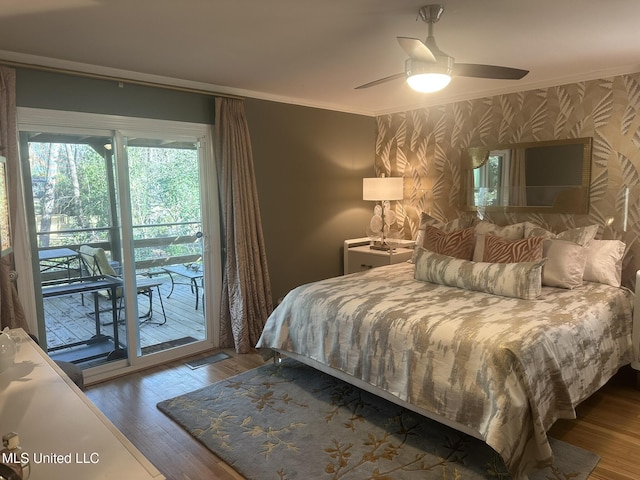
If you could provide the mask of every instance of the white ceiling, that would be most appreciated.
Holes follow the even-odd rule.
[[[445,10],[442,19],[434,26],[438,46],[460,62],[495,64],[531,70],[525,78],[518,81],[492,80],[456,77],[444,91],[431,94],[416,94],[401,80],[364,90],[354,90],[358,85],[403,71],[405,55],[396,42],[396,36],[426,38],[426,25],[417,18],[418,10],[427,0],[201,0],[0,0],[0,59],[176,85],[368,115],[374,115],[467,99],[640,71],[640,0],[442,0]]]

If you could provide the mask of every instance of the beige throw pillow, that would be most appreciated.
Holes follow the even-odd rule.
[[[576,243],[563,240],[553,239],[545,239],[543,245],[543,256],[547,259],[542,272],[542,285],[571,289],[582,286],[587,256],[587,249]]]
[[[620,288],[621,283],[622,261],[624,256],[626,245],[622,241],[616,240],[593,240],[587,247],[587,256],[583,279],[588,281],[606,284]]]
[[[585,246],[594,239],[598,231],[598,225],[593,225],[585,227],[579,227],[566,230],[558,234],[556,234],[545,229],[537,226],[529,222],[525,222],[524,236],[526,237],[539,236],[551,239],[558,239],[576,243],[580,245]]]

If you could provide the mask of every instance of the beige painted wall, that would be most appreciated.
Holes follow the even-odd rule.
[[[247,98],[245,102],[252,142],[259,197],[274,299],[279,298],[299,284],[341,274],[342,270],[341,246],[344,239],[364,236],[372,206],[362,200],[362,177],[374,175],[375,118]],[[211,123],[213,119],[212,97],[127,84],[121,89],[115,81],[93,79],[19,68],[17,92],[19,106],[104,113],[205,123]]]
[[[620,238],[627,243],[624,280],[628,285],[632,282],[640,255],[637,239],[640,234],[640,73],[509,94],[501,95],[377,117],[375,168],[378,173],[405,177],[405,201],[394,204],[405,238],[415,238],[421,210],[443,220],[450,220],[461,215],[461,191],[463,172],[461,153],[465,147],[584,137],[593,137],[593,151],[589,215],[565,215],[551,214],[521,215],[509,214],[493,215],[493,220],[501,224],[529,220],[556,231],[575,226],[599,223],[601,238]],[[622,231],[622,200],[618,193],[623,185],[630,186],[629,217],[627,231]]]
[[[253,99],[245,99],[245,107],[249,125],[273,297],[277,300],[293,288],[301,284],[342,274],[342,244],[345,238],[363,237],[372,212],[372,206],[362,200],[362,178],[374,175],[375,118]]]

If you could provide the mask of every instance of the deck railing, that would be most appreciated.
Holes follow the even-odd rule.
[[[134,251],[136,271],[143,272],[152,271],[168,265],[177,265],[197,262],[201,260],[201,253],[199,226],[199,222],[178,222],[150,225],[140,225],[134,226]],[[74,229],[44,232],[38,232],[37,237],[48,236],[49,246],[40,248],[42,250],[60,248],[68,248],[78,252],[81,245],[103,248],[110,259],[116,262],[121,262],[119,242],[109,240],[119,238],[116,228],[108,227],[86,229]],[[63,278],[69,273],[61,269],[51,269],[41,274],[42,281],[50,281]],[[167,232],[160,236],[146,236],[142,232],[152,229]],[[191,234],[184,234],[188,231],[196,231]],[[175,234],[168,234],[173,230]]]

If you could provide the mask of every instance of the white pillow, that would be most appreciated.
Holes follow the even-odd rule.
[[[621,283],[622,261],[625,252],[626,244],[619,240],[593,240],[587,247],[587,256],[583,279],[589,281],[620,287]]]
[[[511,240],[516,240],[524,238],[524,223],[519,223],[503,226],[499,226],[489,222],[482,221],[475,225],[475,234],[485,234],[489,233]]]
[[[536,236],[540,236],[551,239],[558,239],[573,242],[585,246],[594,239],[598,231],[598,225],[593,225],[585,227],[579,227],[566,230],[558,234],[549,231],[530,222],[525,222],[524,227],[524,237]]]
[[[571,289],[578,287],[582,285],[587,255],[587,248],[576,243],[557,239],[545,239],[543,245],[543,256],[547,259],[542,271],[542,285]]]

